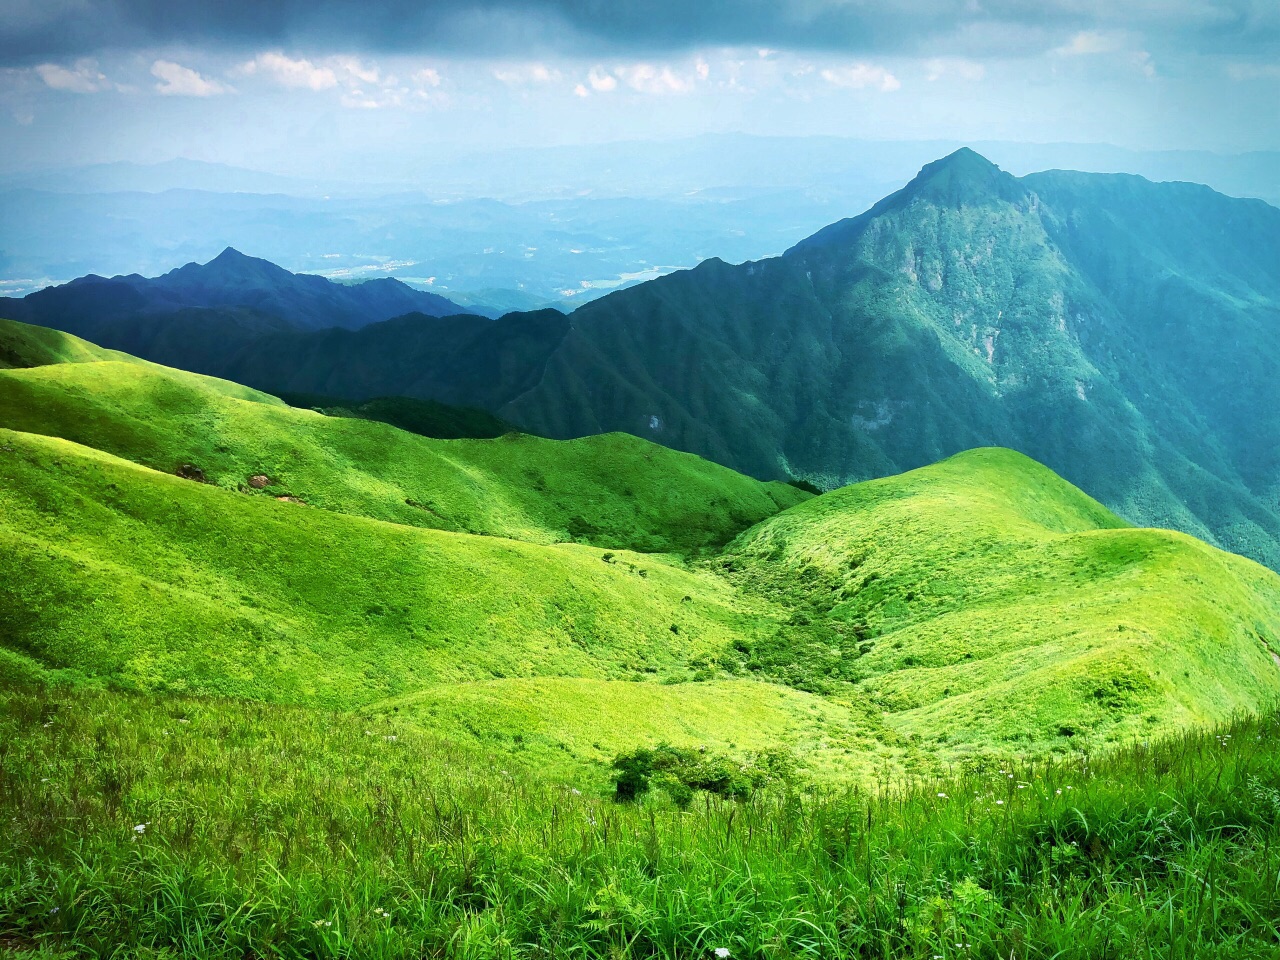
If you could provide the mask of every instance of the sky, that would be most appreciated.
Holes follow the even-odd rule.
[[[511,0],[507,2],[328,0],[0,0],[0,172],[112,161],[156,162],[181,156],[305,176],[399,176],[420,157],[477,151],[624,140],[658,140],[725,132],[794,136],[837,135],[871,139],[1109,143],[1141,150],[1190,149],[1230,152],[1280,149],[1280,0],[626,0]]]

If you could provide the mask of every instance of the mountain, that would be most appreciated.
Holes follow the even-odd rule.
[[[1268,373],[1280,359],[1280,210],[1259,201],[1229,199],[1197,185],[1055,171],[1015,179],[968,149],[926,166],[912,182],[859,216],[833,224],[776,258],[733,266],[715,259],[584,305],[545,338],[514,340],[507,325],[467,331],[469,337],[499,330],[487,374],[420,376],[411,364],[387,366],[362,361],[391,354],[400,341],[413,356],[427,352],[395,326],[373,325],[335,349],[310,348],[275,335],[211,370],[262,388],[321,389],[343,395],[404,394],[480,406],[542,435],[568,437],[622,430],[702,455],[761,478],[802,477],[826,488],[921,466],[966,448],[992,444],[1016,448],[1047,464],[1138,523],[1179,528],[1280,568],[1280,517],[1273,495],[1280,482],[1280,384]],[[503,370],[523,371],[507,382]]]
[[[237,384],[161,367],[41,329],[8,322],[0,327],[6,356],[30,363],[0,371],[0,675],[12,682],[90,679],[152,695],[170,691],[396,715],[399,721],[487,749],[519,742],[529,761],[581,775],[614,753],[665,739],[727,751],[789,747],[815,778],[866,779],[881,765],[924,771],[961,757],[1087,749],[1253,711],[1280,694],[1280,575],[1179,533],[1136,529],[1041,465],[1007,449],[973,450],[927,468],[813,497],[621,434],[559,442],[515,435],[492,440],[432,441],[380,423],[303,411]]]
[[[190,263],[153,279],[134,275],[105,278],[91,274],[60,286],[46,288],[20,299],[0,298],[0,315],[68,331],[107,345],[183,366],[201,366],[201,358],[271,331],[320,329],[332,327],[355,328],[411,312],[437,316],[467,312],[441,296],[415,289],[389,277],[346,286],[318,276],[292,273],[265,260],[249,257],[229,247],[207,264]]]
[[[273,392],[318,393],[354,401],[391,394],[484,409],[539,435],[567,438],[620,430],[768,479],[802,478],[824,488],[913,469],[971,447],[995,445],[1017,449],[1046,464],[1138,524],[1178,528],[1280,569],[1280,459],[1280,385],[1268,374],[1280,359],[1273,331],[1280,320],[1280,211],[1260,201],[1231,199],[1190,183],[1154,183],[1132,176],[1051,171],[1016,179],[967,148],[924,167],[915,179],[859,216],[833,223],[776,258],[731,265],[717,259],[603,297],[564,316],[553,310],[509,315],[496,321],[412,314],[351,330],[297,331],[250,305],[226,322],[232,333],[205,336],[200,315],[177,316],[152,339],[120,336],[106,344]]]

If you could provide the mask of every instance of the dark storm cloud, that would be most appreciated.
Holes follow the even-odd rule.
[[[1276,48],[1280,36],[1280,4],[1272,0],[838,0],[439,0],[0,0],[0,59],[9,64],[176,43],[233,49],[286,44],[354,51],[425,51],[462,54],[597,50],[669,50],[704,45],[750,45],[889,53],[1037,53],[1076,31],[1105,29],[1141,32],[1188,51],[1257,55]]]

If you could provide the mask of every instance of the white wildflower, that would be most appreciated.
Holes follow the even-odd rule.
[[[725,960],[730,957],[730,949],[723,947],[714,948],[714,955],[721,960]]]

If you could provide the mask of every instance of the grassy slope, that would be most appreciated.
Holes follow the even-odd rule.
[[[929,468],[827,494],[757,526],[734,545],[743,583],[780,601],[800,593],[819,622],[859,638],[864,653],[844,675],[886,711],[888,724],[944,756],[977,749],[1036,750],[1062,748],[1076,736],[1094,730],[1097,741],[1144,735],[1176,725],[1227,719],[1235,711],[1256,709],[1280,695],[1280,670],[1268,650],[1280,647],[1280,577],[1253,563],[1174,532],[1134,529],[1039,464],[1009,450],[987,449],[962,454]]]
[[[626,676],[650,666],[662,675],[727,642],[741,627],[741,605],[721,580],[623,552],[606,564],[599,549],[575,545],[545,546],[401,526],[240,495],[165,475],[62,440],[0,430],[0,539],[0,607],[9,641],[44,664],[110,676],[131,687],[193,690],[282,701],[351,706],[435,681],[512,675]]]
[[[1089,762],[982,767],[902,792],[770,790],[746,802],[697,801],[684,813],[654,796],[637,805],[604,802],[579,779],[541,784],[504,756],[479,753],[396,721],[234,702],[11,688],[0,683],[0,954],[13,947],[18,957],[287,958],[521,957],[710,958],[719,946],[735,957],[910,958],[914,960],[1120,960],[1265,960],[1280,950],[1280,716],[1160,742]]]
[[[823,781],[872,781],[885,770],[899,771],[913,762],[913,751],[871,711],[861,705],[826,698],[780,685],[744,679],[727,679],[678,685],[583,678],[520,678],[432,686],[421,692],[379,704],[376,711],[428,735],[441,731],[481,749],[501,753],[541,774],[599,782],[614,757],[641,744],[714,749],[738,756],[783,748],[791,753],[804,776]]]
[[[697,546],[745,525],[741,497],[774,514],[772,494],[804,495],[751,481],[699,460],[618,435],[561,443],[520,436],[490,441],[430,441],[366,421],[325,418],[218,381],[112,358],[64,339],[44,353],[90,360],[0,372],[0,422],[34,432],[0,432],[0,672],[29,677],[49,668],[129,687],[402,712],[420,725],[511,750],[517,742],[549,770],[596,762],[631,745],[667,737],[741,752],[787,740],[813,775],[864,776],[884,763],[910,766],[979,752],[1030,753],[1091,746],[1261,707],[1280,694],[1280,673],[1267,651],[1280,629],[1280,579],[1180,534],[1133,529],[1048,470],[1011,451],[980,450],[904,475],[814,497],[747,530],[720,559],[698,562],[553,541],[571,532],[607,545],[612,537],[661,548]],[[524,541],[388,522],[423,487],[437,518]],[[182,461],[205,467],[214,483],[199,484],[170,473]],[[291,483],[249,492],[242,481],[259,470]],[[275,501],[283,490],[329,510]]]
[[[618,434],[562,443],[513,434],[494,441],[433,441],[364,419],[332,418],[286,406],[274,398],[214,379],[140,362],[92,346],[68,335],[0,320],[0,334],[34,356],[45,339],[59,340],[41,367],[0,371],[0,424],[26,432],[63,437],[169,473],[186,463],[201,467],[209,481],[225,488],[250,490],[249,478],[260,474],[271,481],[260,496],[292,496],[325,509],[410,525],[497,535],[544,543],[569,540],[654,552],[688,552],[722,544],[753,523],[807,497],[787,484],[758,482],[701,459]],[[98,362],[60,363],[61,356]]]

